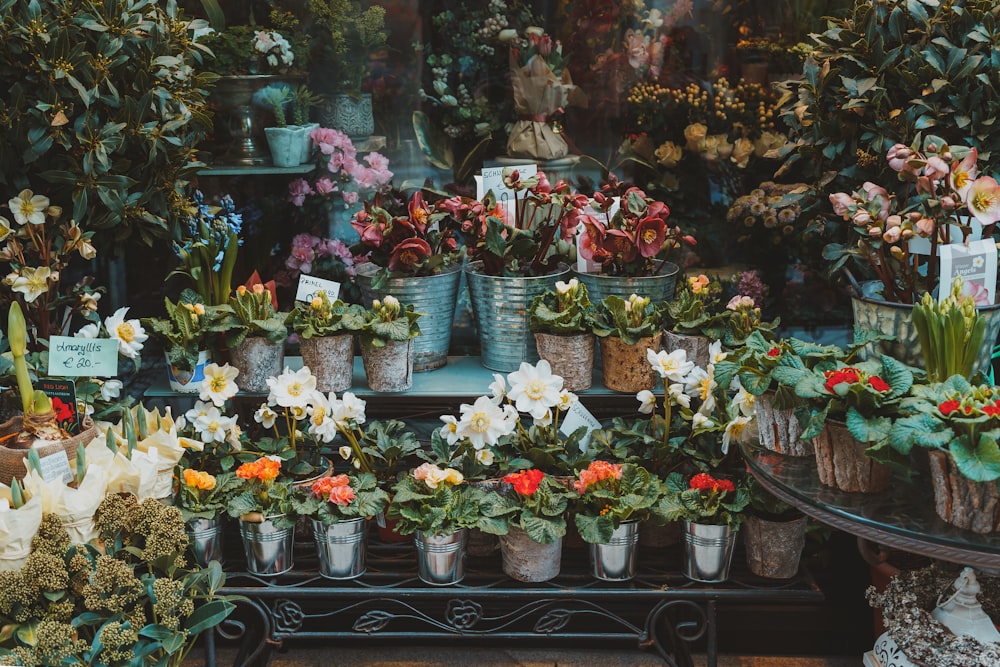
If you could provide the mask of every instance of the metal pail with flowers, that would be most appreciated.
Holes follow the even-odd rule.
[[[608,581],[625,581],[634,578],[636,572],[639,532],[639,521],[624,521],[615,528],[610,539],[605,542],[589,544],[592,574],[595,578]]]
[[[620,276],[597,273],[574,271],[574,275],[587,287],[589,297],[592,303],[597,303],[612,294],[626,299],[632,294],[648,298],[655,303],[673,300],[679,267],[671,262],[663,262],[656,275],[640,276]]]
[[[319,558],[319,574],[328,579],[343,580],[356,578],[365,574],[367,521],[364,517],[355,519],[339,521],[326,526],[320,521],[313,519],[311,523],[313,535]]]
[[[217,516],[212,518],[197,518],[189,520],[186,524],[186,533],[189,539],[189,544],[195,563],[201,567],[207,567],[212,560],[223,562],[223,547],[222,516]]]
[[[293,566],[294,525],[287,528],[278,528],[273,520],[283,518],[280,516],[264,518],[260,521],[239,520],[240,530],[249,573],[261,576],[273,576],[289,571]]]
[[[703,524],[685,520],[685,576],[694,581],[709,583],[715,583],[727,581],[737,534],[730,525]]]

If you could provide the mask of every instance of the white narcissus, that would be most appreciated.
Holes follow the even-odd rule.
[[[534,366],[525,362],[521,363],[519,370],[509,374],[508,379],[510,386],[508,398],[519,412],[528,413],[536,420],[542,419],[549,410],[559,404],[561,391],[563,386],[563,378],[557,375],[552,374],[550,364],[545,360],[541,360]]]
[[[148,337],[138,319],[126,319],[129,308],[123,306],[105,320],[105,326],[110,338],[117,339],[119,346],[119,355],[131,359],[138,357],[139,353]]]

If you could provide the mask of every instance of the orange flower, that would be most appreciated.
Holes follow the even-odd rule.
[[[324,477],[314,482],[311,488],[312,493],[317,497],[321,497],[329,495],[332,490],[337,487],[349,486],[349,478],[345,473],[331,477]]]
[[[348,505],[355,497],[355,491],[349,486],[335,486],[330,490],[328,500],[332,503],[342,506]]]
[[[598,460],[593,462],[585,469],[579,472],[579,480],[574,483],[574,488],[581,494],[585,492],[589,486],[596,484],[608,479],[620,479],[622,475],[622,468],[621,464],[616,464]]]
[[[514,489],[519,495],[526,496],[531,496],[536,492],[544,476],[542,471],[535,469],[524,470],[508,475],[503,478],[504,482],[512,485]]]
[[[189,469],[185,469],[183,473],[183,480],[185,485],[200,490],[210,490],[214,489],[216,485],[216,478],[206,472]]]
[[[281,461],[266,457],[262,457],[256,461],[243,464],[237,469],[236,473],[237,477],[244,479],[255,479],[261,482],[269,482],[274,480],[280,472],[281,465]]]

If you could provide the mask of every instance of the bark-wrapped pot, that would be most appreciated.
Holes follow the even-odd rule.
[[[930,474],[934,495],[935,510],[940,518],[952,525],[982,534],[1000,532],[1000,495],[996,482],[975,482],[964,476],[954,463],[948,453],[940,451],[929,451]]]
[[[761,577],[777,579],[787,579],[795,576],[798,572],[801,555],[805,542],[806,517],[800,516],[783,521],[770,519],[751,514],[747,517],[742,528],[747,564],[752,573]]]
[[[812,441],[815,449],[815,454],[820,481],[825,485],[847,492],[876,493],[883,491],[888,487],[891,477],[891,469],[886,465],[876,461],[865,454],[867,445],[856,440],[848,430],[846,424],[832,421],[827,421],[822,430]]]
[[[621,338],[610,336],[601,338],[600,344],[604,386],[611,390],[626,393],[636,393],[643,390],[652,390],[656,385],[658,378],[647,357],[647,350],[659,351],[662,333],[658,332],[654,336],[641,338],[633,345],[626,344]]]
[[[685,351],[687,360],[702,368],[706,368],[711,360],[709,349],[713,340],[706,336],[700,335],[679,334],[668,330],[663,330],[663,350],[670,352],[680,349]]]
[[[535,333],[534,336],[539,357],[549,362],[553,374],[563,377],[565,390],[575,392],[589,389],[592,384],[594,361],[595,335],[589,333],[564,335],[541,333]]]
[[[766,449],[791,456],[800,457],[809,457],[814,456],[814,447],[812,441],[801,439],[803,430],[792,409],[779,409],[774,406],[775,394],[772,390],[754,398],[755,418],[757,422],[760,444]]]
[[[387,341],[383,347],[377,347],[367,342],[362,343],[361,351],[367,382],[370,389],[377,392],[399,392],[404,391],[412,387],[414,364],[414,339],[402,341]]]
[[[232,364],[239,372],[235,381],[241,391],[251,393],[267,393],[269,389],[266,380],[281,374],[284,366],[284,341],[278,342],[273,342],[262,336],[248,336],[241,344],[230,350],[230,359]]]
[[[352,334],[330,336],[317,336],[301,339],[300,348],[304,366],[308,367],[317,381],[317,390],[324,393],[346,391],[352,387],[354,354],[353,339]]]
[[[562,537],[549,544],[541,544],[532,539],[527,532],[516,526],[511,526],[508,533],[499,537],[503,572],[517,581],[532,583],[548,581],[559,575],[561,563]]]

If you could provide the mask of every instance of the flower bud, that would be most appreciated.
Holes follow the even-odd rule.
[[[895,246],[895,245],[890,248],[890,252],[893,257],[899,260],[903,260],[906,254],[900,246]]]
[[[957,204],[953,197],[946,195],[941,198],[940,203],[942,208],[947,211],[952,211],[956,208]]]

